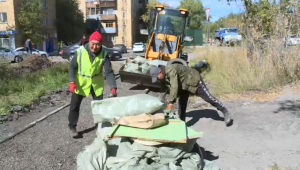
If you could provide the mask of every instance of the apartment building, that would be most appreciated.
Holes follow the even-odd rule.
[[[145,3],[148,1],[142,0],[86,0],[86,20],[88,27],[93,27],[93,28],[97,27],[103,36],[104,42],[103,40],[104,45],[111,47],[115,44],[124,44],[128,47],[132,47],[135,42],[140,41],[140,37],[139,28],[141,27],[142,21],[140,18],[142,12],[145,8]]]
[[[21,30],[19,30],[19,26],[17,20],[21,6],[22,0],[0,0],[0,47],[3,47],[13,49],[19,47],[24,47],[24,42],[27,37],[23,35]],[[43,31],[45,35],[45,39],[41,42],[37,43],[33,42],[39,50],[43,50],[48,52],[52,52],[55,48],[57,43],[57,33],[55,21],[56,17],[56,6],[55,0],[41,0],[43,4],[43,10],[44,14],[43,23],[44,28]]]
[[[79,10],[82,11],[84,18],[85,21],[86,19],[86,0],[77,0],[77,1],[79,5]]]

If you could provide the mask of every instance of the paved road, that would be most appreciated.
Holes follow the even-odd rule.
[[[133,53],[132,50],[128,50],[128,53],[126,53],[122,54],[122,58],[120,59],[115,60],[120,63],[125,63],[125,62],[129,57],[136,56],[144,56],[144,53]],[[68,60],[64,59],[60,56],[53,56],[48,58],[50,59],[50,60],[54,62],[68,62]]]
[[[122,58],[120,59],[115,60],[120,63],[125,63],[125,62],[129,57],[140,56],[144,57],[145,53],[144,52],[134,53],[133,54],[132,50],[128,50],[128,53],[126,53],[122,54]],[[53,56],[48,58],[50,59],[50,60],[54,62],[68,62],[68,60],[64,59],[59,56]],[[189,61],[195,58],[195,54],[193,53],[188,53],[189,59],[188,57]]]
[[[280,167],[298,169],[300,168],[300,102],[300,90],[293,91],[292,89],[286,88],[279,97],[272,101],[260,103],[249,101],[243,101],[225,102],[225,104],[230,110],[235,120],[233,126],[226,127],[222,119],[222,115],[213,108],[199,105],[200,98],[194,98],[189,101],[187,117],[187,125],[198,131],[204,131],[204,137],[198,140],[199,145],[203,148],[206,159],[213,160],[221,169],[228,170],[244,170],[267,169],[267,167],[277,163]],[[83,100],[80,111],[78,130],[83,132],[83,138],[79,139],[75,139],[71,138],[67,127],[68,121],[68,108],[61,111],[0,146],[0,169],[14,170],[33,169],[44,170],[55,169],[72,170],[76,169],[76,157],[87,145],[91,144],[96,136],[93,128],[93,122],[90,105],[91,97]],[[18,120],[0,125],[1,130],[0,134],[7,135],[20,129],[31,122],[43,116],[63,104],[63,103],[53,106],[45,106],[22,117]],[[137,87],[131,84],[123,83],[118,78],[118,96],[126,96],[141,93],[143,89]],[[105,83],[105,98],[109,92],[109,87]],[[71,95],[67,95],[61,99],[69,101]],[[121,64],[118,62],[113,62],[113,68],[117,63],[116,71]],[[150,92],[151,95],[158,96],[158,94]]]

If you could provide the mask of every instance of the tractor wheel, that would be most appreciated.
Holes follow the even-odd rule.
[[[187,62],[182,59],[178,58],[168,61],[167,65],[177,64],[181,64],[185,66],[188,66]]]

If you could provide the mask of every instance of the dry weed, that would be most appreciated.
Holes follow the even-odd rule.
[[[246,48],[230,48],[212,47],[214,48],[198,49],[201,51],[194,51],[199,56],[190,63],[192,65],[201,60],[206,60],[210,65],[210,70],[202,73],[203,76],[213,94],[217,95],[237,93],[243,93],[248,91],[263,92],[277,88],[288,83],[294,82],[298,80],[299,59],[296,53],[300,52],[297,47],[292,47],[280,54],[275,51],[266,55],[263,57],[256,57],[256,60],[250,63],[247,58]]]

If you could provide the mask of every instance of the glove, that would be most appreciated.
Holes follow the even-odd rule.
[[[117,97],[117,93],[115,88],[112,88],[111,91],[111,95],[110,93],[109,98],[113,97]]]
[[[167,115],[167,117],[170,117],[170,115],[172,115],[174,113],[172,112],[173,104],[170,103],[167,105],[167,108],[164,110],[164,114],[166,114]],[[171,116],[172,117],[172,116]]]
[[[169,103],[167,106],[167,109],[165,110],[171,111],[173,108],[173,104]]]
[[[75,89],[77,89],[76,84],[74,82],[70,82],[69,85],[69,91],[73,93],[74,93]]]

